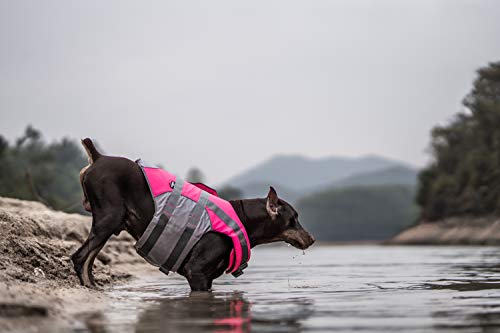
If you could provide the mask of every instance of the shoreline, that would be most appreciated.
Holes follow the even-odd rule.
[[[125,284],[140,278],[140,274],[152,269],[149,264],[131,265],[124,264],[112,267],[113,274],[127,275],[126,279],[117,277],[112,283],[93,289],[78,285],[61,285],[54,281],[46,281],[35,283],[18,281],[10,282],[0,282],[0,326],[3,332],[16,331],[31,332],[60,331],[61,329],[90,328],[92,322],[101,317],[112,299],[108,294],[114,287]]]

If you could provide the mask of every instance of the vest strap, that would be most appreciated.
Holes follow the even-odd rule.
[[[234,221],[218,206],[212,202],[208,200],[207,205],[208,209],[209,208],[233,230],[237,236],[240,244],[242,248],[242,256],[240,266],[247,263],[249,258],[248,249],[248,245],[246,241],[245,236],[238,224]],[[228,267],[228,272],[232,271],[235,267]],[[233,265],[237,263],[235,262]]]
[[[153,230],[146,241],[141,248],[137,248],[137,251],[141,256],[146,257],[149,253],[160,236],[167,224],[169,219],[165,214],[162,214],[159,219]]]

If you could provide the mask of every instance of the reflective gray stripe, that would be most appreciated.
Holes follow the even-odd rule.
[[[177,176],[176,175],[176,180],[172,194],[171,194],[166,203],[164,208],[164,212],[166,213],[168,217],[171,217],[174,211],[178,204],[178,202],[180,198],[184,184],[184,180]]]
[[[208,200],[209,194],[203,190],[200,192],[200,196],[198,201],[194,209],[193,208],[193,213],[190,219],[189,224],[194,228],[196,227],[202,215]]]
[[[239,225],[229,216],[218,206],[209,200],[207,202],[207,207],[211,209],[216,215],[224,221],[226,225],[230,227],[235,233],[237,236],[242,248],[242,256],[241,265],[248,262],[248,248],[246,240],[244,235]],[[235,267],[230,267],[231,271]]]
[[[163,270],[170,271],[177,271],[178,267],[183,263],[180,259],[180,255],[185,248],[189,241],[200,220],[208,200],[208,193],[204,191],[201,191],[199,200],[196,204],[183,232],[181,235],[174,248],[167,259],[161,267]]]
[[[172,216],[174,210],[177,205],[181,195],[182,189],[184,185],[184,181],[178,177],[176,177],[176,182],[174,186],[173,190],[170,196],[169,196],[165,205],[164,213],[160,218],[158,222],[145,242],[141,247],[137,248],[138,253],[142,256],[146,257],[154,246],[160,236],[168,223],[168,219]]]

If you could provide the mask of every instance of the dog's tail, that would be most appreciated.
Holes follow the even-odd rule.
[[[81,142],[86,151],[88,158],[89,164],[93,163],[102,156],[97,150],[94,145],[91,139],[90,138],[86,138],[82,140],[81,141]]]

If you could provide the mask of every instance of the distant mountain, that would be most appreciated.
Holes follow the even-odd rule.
[[[279,197],[290,203],[296,202],[302,195],[302,193],[298,191],[295,191],[283,185],[276,183],[271,184],[266,182],[253,182],[255,183],[244,184],[237,189],[242,190],[242,198],[264,198],[268,194],[270,185],[274,187],[277,192]]]
[[[332,183],[328,187],[344,188],[342,187],[362,186],[391,185],[408,185],[415,186],[417,181],[418,170],[407,166],[393,166],[385,169],[362,173],[353,175]]]
[[[319,240],[330,241],[386,240],[414,222],[418,214],[414,201],[414,187],[406,185],[383,185],[385,186],[351,187],[338,189],[332,188],[325,191],[317,192],[299,200],[297,207],[301,224]]]
[[[307,188],[301,191],[294,190],[281,184],[273,183],[272,185],[277,191],[279,196],[291,203],[295,203],[299,199],[312,193],[318,191],[336,188],[343,188],[361,186],[405,185],[413,187],[416,186],[418,170],[413,168],[401,165],[398,165],[380,170],[358,173],[347,177],[326,185],[320,185],[315,188]],[[268,192],[270,184],[265,182],[255,182],[241,185],[239,188],[242,192],[244,198],[264,197]]]
[[[368,156],[357,158],[352,158],[334,157],[315,159],[300,156],[278,155],[251,168],[246,171],[227,180],[223,185],[229,185],[241,189],[245,194],[245,196],[262,196],[263,191],[265,195],[269,185],[276,186],[279,194],[279,184],[285,190],[289,191],[290,197],[298,197],[309,193],[319,188],[323,188],[328,185],[358,174],[368,173],[396,167],[412,169],[403,163],[382,157],[374,156]],[[293,201],[289,197],[288,200]]]

